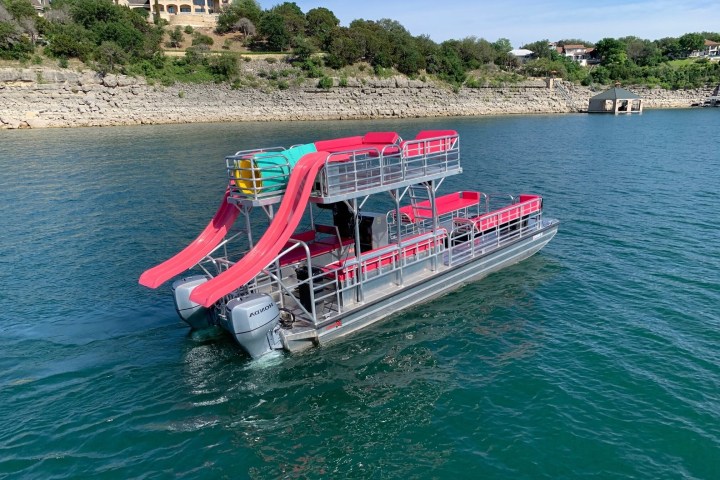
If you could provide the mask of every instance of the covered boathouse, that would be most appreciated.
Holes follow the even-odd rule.
[[[617,86],[590,98],[589,102],[588,113],[642,113],[642,100],[640,96]]]

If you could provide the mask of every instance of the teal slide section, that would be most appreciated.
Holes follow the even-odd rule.
[[[259,169],[260,180],[262,181],[262,189],[264,192],[282,189],[286,184],[291,170],[305,154],[317,152],[314,143],[296,146],[281,152],[264,152],[253,155],[254,168]]]

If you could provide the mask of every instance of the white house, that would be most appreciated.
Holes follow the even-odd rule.
[[[593,54],[594,50],[594,47],[587,47],[583,45],[575,44],[577,45],[569,44],[562,46],[557,46],[555,47],[558,53],[570,58],[576,62],[583,66],[597,62]]]

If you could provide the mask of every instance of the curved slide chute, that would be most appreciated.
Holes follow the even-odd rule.
[[[156,288],[166,281],[192,267],[198,263],[216,247],[225,237],[238,216],[239,210],[232,204],[228,203],[229,191],[227,189],[220,206],[210,222],[200,235],[184,249],[168,260],[144,272],[138,281],[141,285],[151,288]]]
[[[300,222],[310,197],[315,177],[327,158],[328,152],[315,152],[304,155],[292,170],[282,203],[270,225],[262,237],[253,248],[243,258],[230,268],[207,282],[196,287],[190,296],[190,300],[206,307],[210,307],[222,297],[250,281],[278,255]]]

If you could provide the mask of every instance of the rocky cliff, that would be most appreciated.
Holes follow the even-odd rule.
[[[317,80],[308,80],[285,90],[245,88],[234,90],[225,84],[190,85],[186,84],[169,86],[149,85],[142,79],[116,75],[100,76],[93,72],[79,72],[41,68],[14,69],[0,69],[0,128],[34,128],[233,121],[265,121],[467,116],[501,114],[529,114],[578,112],[586,109],[589,98],[596,93],[588,88],[557,81],[550,89],[544,80],[529,80],[519,84],[499,87],[463,88],[456,92],[442,85],[399,77],[384,79],[347,79],[346,86],[323,90],[316,87]],[[645,108],[687,107],[709,95],[710,90],[692,90],[676,91],[629,87],[645,99]]]

